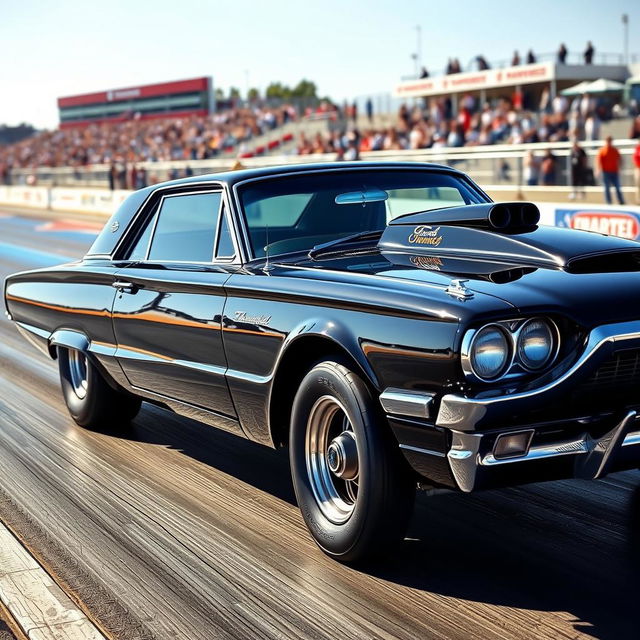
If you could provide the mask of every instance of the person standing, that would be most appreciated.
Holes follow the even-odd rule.
[[[534,152],[530,150],[524,160],[524,179],[527,186],[535,186],[539,184],[540,170],[540,160],[535,156]]]
[[[571,177],[572,191],[569,196],[570,199],[573,199],[580,195],[584,198],[584,187],[586,186],[587,164],[587,156],[585,151],[579,144],[577,139],[574,139],[571,154]]]
[[[369,122],[372,123],[373,119],[373,102],[371,98],[369,97],[366,102],[366,111],[367,117]]]
[[[531,49],[528,51],[527,58],[527,64],[531,64],[536,63],[536,58],[532,50]]]
[[[598,173],[602,175],[606,202],[612,205],[610,190],[612,186],[615,188],[619,204],[625,204],[623,196],[620,188],[619,173],[621,161],[621,157],[619,152],[613,145],[611,136],[607,136],[605,144],[599,151],[596,158],[596,169]]]
[[[556,159],[550,149],[547,149],[542,159],[541,166],[542,181],[543,185],[548,186],[556,185]]]
[[[562,42],[558,51],[557,55],[557,59],[560,64],[565,64],[566,59],[568,52],[568,51],[566,47]]]
[[[592,41],[588,41],[586,51],[585,49],[584,56],[584,61],[586,65],[592,64],[593,58],[595,51],[595,50],[591,42]]]
[[[634,176],[636,192],[635,196],[636,200],[636,204],[640,205],[640,139],[635,148],[633,157],[634,165]]]

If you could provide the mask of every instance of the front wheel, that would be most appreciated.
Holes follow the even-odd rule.
[[[378,554],[403,537],[413,508],[416,483],[387,427],[367,386],[358,375],[337,361],[325,361],[315,366],[302,381],[293,403],[290,439],[290,461],[295,492],[305,523],[316,542],[325,553],[342,562],[357,562]]]
[[[136,416],[141,406],[141,399],[125,392],[113,389],[105,380],[98,369],[91,362],[83,352],[69,348],[57,347],[58,361],[61,385],[64,399],[70,414],[76,423],[82,426],[109,431],[117,431]]]

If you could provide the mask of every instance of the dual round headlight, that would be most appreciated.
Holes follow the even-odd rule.
[[[534,372],[542,370],[552,359],[557,349],[557,331],[551,322],[542,318],[531,318],[512,331],[507,323],[503,324],[494,323],[486,325],[480,329],[469,333],[468,345],[463,345],[463,368],[468,376],[484,381],[494,381],[518,365],[526,371]]]

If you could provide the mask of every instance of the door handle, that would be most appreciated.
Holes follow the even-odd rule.
[[[132,293],[136,293],[140,286],[130,282],[117,280],[112,283],[112,286],[122,292]]]

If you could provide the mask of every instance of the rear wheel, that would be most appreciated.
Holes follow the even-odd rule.
[[[328,555],[345,562],[356,562],[381,553],[403,537],[412,510],[415,491],[415,480],[394,441],[367,386],[360,377],[339,362],[327,361],[314,366],[301,383],[293,404],[290,440],[290,461],[295,492],[305,522],[316,542]]]
[[[141,405],[141,399],[128,393],[115,390],[107,383],[97,368],[91,362],[83,352],[69,348],[58,347],[58,361],[62,392],[69,412],[76,423],[84,427],[97,428],[104,430],[115,431],[127,424],[137,415]]]

